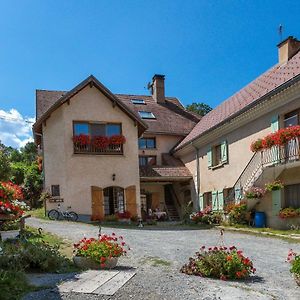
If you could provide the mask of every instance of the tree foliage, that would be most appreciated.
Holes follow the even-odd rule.
[[[186,106],[186,109],[197,114],[201,116],[203,116],[210,112],[213,109],[207,104],[202,102],[198,103],[195,102],[191,104]]]
[[[28,143],[23,147],[20,150],[5,146],[5,145],[0,142],[0,181],[5,181],[9,180],[16,184],[20,185],[22,187],[25,200],[29,201],[32,207],[38,207],[40,204],[40,197],[42,190],[42,184],[43,182],[42,177],[37,160],[38,153],[37,148],[35,144],[31,142]]]

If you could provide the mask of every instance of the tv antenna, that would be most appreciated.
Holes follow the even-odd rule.
[[[278,30],[280,41],[281,42],[283,38],[283,25],[281,24],[279,24]]]

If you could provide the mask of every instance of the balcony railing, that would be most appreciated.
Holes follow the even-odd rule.
[[[103,148],[96,147],[93,145],[75,145],[74,143],[74,153],[77,154],[93,154],[97,155],[104,154],[120,154],[118,155],[123,154],[123,144],[115,145],[108,145],[107,147]]]
[[[261,158],[262,166],[265,167],[270,166],[276,164],[283,164],[299,160],[300,158],[300,138],[298,137],[293,139],[289,141],[284,145],[279,146],[279,145],[272,146],[271,148],[262,150],[261,153]]]

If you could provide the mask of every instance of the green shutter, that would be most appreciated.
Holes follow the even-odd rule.
[[[205,195],[201,194],[199,196],[199,209],[201,212],[204,208],[204,196]]]
[[[209,148],[208,152],[207,153],[208,167],[209,168],[213,167],[212,166],[212,148]]]
[[[223,141],[221,144],[221,159],[222,163],[227,163],[228,161],[228,150],[227,141]]]
[[[240,202],[241,198],[241,188],[237,187],[235,187],[235,202],[238,203]]]
[[[272,211],[273,215],[278,215],[279,212],[281,208],[281,197],[282,195],[281,190],[274,190],[276,191],[272,191]]]
[[[212,194],[212,210],[214,211],[218,210],[218,193],[217,191],[213,191]]]
[[[274,115],[273,117],[272,115],[271,122],[271,126],[272,132],[275,132],[279,130],[279,117],[278,115]]]
[[[219,191],[218,192],[218,208],[219,210],[223,210],[224,206],[224,199],[223,190]]]

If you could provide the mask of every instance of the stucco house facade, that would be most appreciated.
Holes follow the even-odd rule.
[[[47,210],[55,208],[59,202],[65,208],[70,206],[83,219],[101,220],[108,215],[127,212],[132,216],[141,216],[142,211],[147,214],[150,210],[166,211],[170,219],[179,219],[181,201],[185,190],[176,191],[177,186],[184,185],[189,192],[189,185],[192,175],[182,162],[168,154],[191,130],[201,118],[185,110],[177,98],[164,96],[164,75],[155,75],[150,86],[151,96],[113,94],[92,75],[69,91],[36,90],[37,121],[34,125],[35,141],[42,147],[44,180],[45,189],[51,193],[52,197],[47,203]],[[190,196],[185,200],[190,202]]]
[[[54,199],[63,199],[65,206],[70,206],[82,216],[96,220],[117,212],[129,211],[133,215],[139,216],[144,212],[157,209],[167,212],[170,219],[177,219],[183,216],[186,205],[192,202],[195,211],[211,205],[214,210],[222,210],[229,201],[240,202],[246,190],[254,186],[263,187],[266,183],[280,179],[284,184],[284,188],[278,192],[266,193],[263,199],[248,202],[248,207],[267,213],[267,226],[282,227],[287,225],[277,217],[281,208],[292,206],[300,208],[300,180],[299,139],[295,138],[285,146],[276,146],[254,153],[249,149],[252,142],[280,129],[300,125],[300,41],[290,36],[278,45],[278,63],[218,106],[202,118],[186,110],[177,98],[165,96],[164,75],[155,75],[150,86],[150,96],[114,94],[105,87],[92,75],[69,92],[37,90],[36,95],[37,120],[34,126],[35,140],[43,148],[44,164],[45,188],[51,191]],[[127,142],[120,144],[108,144],[97,148],[92,142],[99,136],[106,136],[110,138],[115,135],[124,136]],[[82,144],[73,138],[82,134],[88,136],[89,144]],[[56,202],[47,203],[48,209],[57,206]]]

